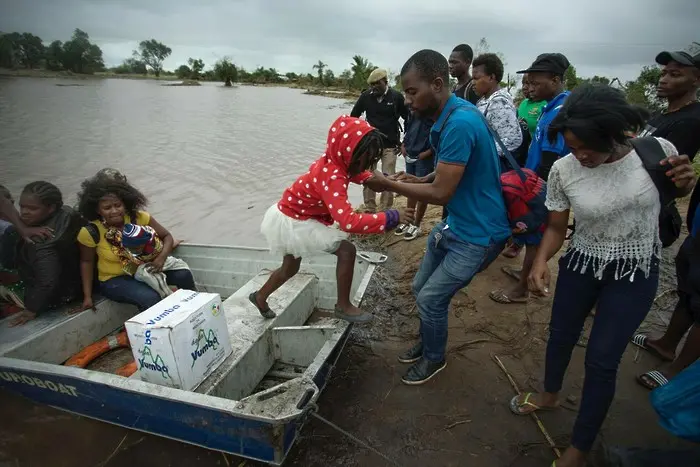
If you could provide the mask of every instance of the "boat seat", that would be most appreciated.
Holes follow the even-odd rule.
[[[97,311],[88,310],[73,314],[67,313],[81,303],[72,303],[40,315],[35,319],[20,326],[10,327],[13,315],[0,320],[0,356],[47,363],[60,364],[89,344],[101,338],[122,326],[124,322],[138,312],[135,306],[119,304],[95,295],[94,303]]]
[[[219,367],[196,388],[195,392],[237,400],[250,394],[273,365],[274,357],[271,328],[304,324],[315,308],[318,297],[318,278],[312,274],[297,274],[268,298],[269,307],[277,313],[277,318],[268,320],[263,318],[248,298],[251,293],[258,290],[268,279],[270,272],[261,272],[222,303],[227,322],[233,352]]]

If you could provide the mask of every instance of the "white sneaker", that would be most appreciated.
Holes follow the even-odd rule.
[[[395,229],[394,234],[397,236],[401,236],[405,234],[407,229],[409,226],[406,224],[401,224]]]
[[[410,225],[406,230],[406,231],[403,238],[407,241],[415,240],[414,239],[421,235],[422,231],[421,231],[420,227],[414,225]]]

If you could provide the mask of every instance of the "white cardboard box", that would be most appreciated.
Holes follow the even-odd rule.
[[[186,290],[178,290],[154,306],[130,319],[125,323],[126,329],[141,380],[185,390],[193,390],[209,375],[232,353],[227,324],[219,294],[203,293]]]

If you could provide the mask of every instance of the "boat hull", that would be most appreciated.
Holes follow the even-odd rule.
[[[278,362],[300,370],[281,382],[275,380],[283,371],[273,366],[257,388],[240,392],[240,397],[226,397],[220,386],[188,391],[147,383],[134,376],[129,378],[81,368],[60,365],[73,351],[103,336],[106,328],[120,326],[131,312],[107,300],[99,304],[97,313],[90,311],[68,317],[60,312],[38,319],[35,328],[27,327],[26,335],[19,335],[20,329],[9,327],[7,320],[0,322],[0,337],[4,341],[0,349],[0,388],[40,403],[83,416],[135,430],[274,465],[281,465],[325,386],[346,343],[352,326],[329,315],[313,322],[306,322],[311,311],[291,309],[296,305],[324,311],[334,302],[335,258],[329,256],[309,259],[297,279],[300,288],[279,296],[289,298],[289,311],[285,311],[267,328],[262,327],[256,310],[252,318],[245,318],[246,312],[235,299],[235,290],[247,294],[245,287],[256,286],[261,274],[278,261],[263,250],[246,248],[188,245],[177,253],[190,263],[199,287],[222,294],[232,293],[230,313],[234,306],[259,334],[247,336],[251,354],[260,355],[260,359],[247,359],[245,354],[231,364],[231,372],[246,362]],[[360,303],[376,265],[358,257],[352,289],[354,303]],[[225,387],[232,379],[223,377],[215,380]],[[261,385],[270,374],[273,384],[267,387]],[[264,370],[256,366],[257,373],[264,374]],[[93,322],[103,316],[104,322]]]

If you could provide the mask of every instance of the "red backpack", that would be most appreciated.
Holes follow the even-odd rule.
[[[514,235],[544,231],[548,214],[545,204],[546,194],[546,183],[533,171],[529,169],[522,169],[516,165],[517,169],[512,170],[502,173],[500,178],[509,221]]]

